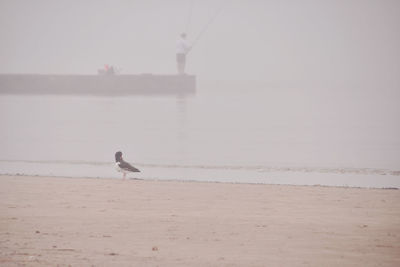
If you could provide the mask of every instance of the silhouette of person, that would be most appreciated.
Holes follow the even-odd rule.
[[[186,34],[184,33],[182,33],[177,41],[176,46],[176,57],[178,73],[182,75],[183,74],[185,74],[186,54],[190,51],[191,47],[187,41],[186,38]]]

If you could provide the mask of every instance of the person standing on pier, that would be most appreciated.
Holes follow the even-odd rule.
[[[187,34],[183,33],[180,36],[180,37],[177,42],[176,51],[176,56],[178,72],[181,75],[185,74],[186,54],[190,51],[191,47],[187,41],[186,39],[186,35]]]

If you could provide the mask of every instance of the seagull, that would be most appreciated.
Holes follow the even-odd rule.
[[[115,153],[116,166],[117,170],[118,171],[123,173],[123,179],[127,178],[126,177],[126,174],[130,172],[140,172],[140,170],[134,167],[128,163],[123,160],[121,151],[119,151]]]

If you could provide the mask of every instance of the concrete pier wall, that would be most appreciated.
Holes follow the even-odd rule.
[[[51,75],[29,74],[0,74],[0,94],[62,94],[66,95],[70,94],[75,95],[83,94],[90,95],[130,95],[139,94],[143,95],[150,94],[194,94],[196,91],[196,77],[193,75],[154,75],[150,74],[132,75]]]

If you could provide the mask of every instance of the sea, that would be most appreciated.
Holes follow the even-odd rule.
[[[122,174],[116,171],[114,153],[122,150],[124,159],[142,171],[127,175],[131,179],[195,181],[209,182],[337,186],[377,188],[400,188],[400,89],[374,87],[274,86],[256,83],[199,82],[196,94],[107,96],[83,95],[0,95],[0,174],[65,177],[80,177],[122,179]]]

